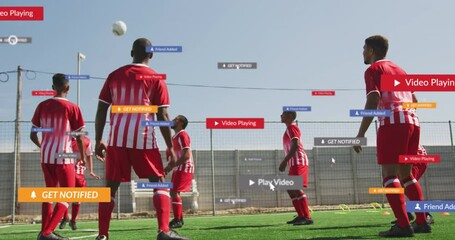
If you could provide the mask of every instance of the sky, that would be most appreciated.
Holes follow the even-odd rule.
[[[12,35],[32,38],[32,44],[0,44],[0,72],[15,70],[19,64],[25,69],[55,73],[75,74],[77,70],[77,52],[82,52],[87,58],[81,64],[81,73],[103,78],[118,67],[131,62],[130,51],[132,43],[136,38],[147,37],[156,45],[175,45],[183,47],[183,53],[156,53],[149,65],[158,72],[166,73],[171,99],[170,115],[183,114],[193,121],[202,121],[209,117],[262,117],[269,121],[278,120],[283,106],[312,106],[312,111],[299,114],[299,120],[330,121],[360,120],[349,117],[349,109],[362,109],[365,102],[365,89],[363,75],[367,66],[363,64],[362,49],[366,37],[376,34],[388,36],[390,43],[388,58],[400,65],[409,73],[442,74],[453,73],[455,46],[453,42],[455,35],[452,24],[453,1],[397,1],[317,0],[284,0],[216,1],[202,0],[134,1],[134,5],[129,1],[65,1],[1,1],[2,6],[44,6],[44,21],[0,21],[1,37]],[[437,108],[419,110],[421,121],[446,121],[455,119],[455,113],[451,107],[454,98],[450,92],[418,92],[418,101],[437,102]],[[37,104],[46,98],[30,96],[32,90],[51,89],[51,75],[29,72],[23,81],[22,120],[30,120]],[[81,109],[86,121],[94,121],[98,96],[104,80],[90,79],[81,82]],[[0,82],[0,120],[15,120],[16,83],[16,73],[10,73],[8,83]],[[311,91],[299,90],[292,91],[201,88],[170,84],[272,88],[336,90],[336,97],[312,97]],[[257,62],[258,66],[256,70],[221,70],[217,68],[217,62]],[[111,30],[112,23],[122,19],[127,25],[127,33],[119,37],[114,35]],[[76,83],[72,82],[68,99],[76,102]]]
[[[385,35],[390,40],[388,58],[398,64],[411,74],[453,74],[455,50],[453,24],[454,1],[414,1],[302,0],[232,0],[228,1],[196,0],[189,1],[171,0],[163,1],[149,0],[124,1],[90,0],[70,1],[0,1],[1,6],[44,6],[44,21],[0,21],[0,37],[16,36],[33,38],[31,44],[0,44],[0,80],[5,81],[7,76],[1,72],[15,71],[18,65],[29,71],[23,71],[22,108],[22,121],[30,121],[36,105],[47,98],[30,96],[32,90],[51,90],[53,73],[77,74],[77,52],[83,53],[87,58],[81,62],[81,74],[87,74],[95,78],[81,81],[80,104],[85,121],[94,121],[99,93],[106,76],[115,69],[131,62],[130,52],[133,40],[146,36],[155,46],[182,46],[182,53],[155,53],[149,65],[158,72],[167,74],[171,103],[169,110],[171,117],[182,113],[191,121],[203,121],[207,118],[240,117],[263,118],[267,121],[279,121],[283,106],[312,106],[311,112],[299,112],[298,121],[361,121],[349,116],[349,109],[363,109],[365,101],[364,73],[368,66],[363,63],[362,53],[365,37],[378,34]],[[453,94],[449,92],[416,92],[420,102],[437,102],[437,109],[418,109],[421,121],[435,121],[446,122],[455,119],[453,108]],[[17,82],[15,72],[8,74],[10,80],[0,83],[0,121],[15,121]],[[217,68],[217,62],[257,62],[257,69],[221,70]],[[112,32],[112,24],[119,19],[127,24],[127,33],[116,37]],[[341,130],[336,125],[327,134],[353,136],[357,133],[357,126]],[[310,95],[312,90],[335,90],[336,96],[316,97]],[[76,82],[72,80],[68,100],[76,102]],[[432,139],[448,132],[448,128],[443,124]],[[312,129],[307,141],[311,142],[313,137],[321,137],[318,130]],[[254,90],[241,88],[264,88],[269,90]],[[211,86],[234,87],[238,89],[209,87]],[[199,144],[207,147],[206,138]],[[192,85],[210,86],[201,89]],[[197,126],[198,133],[205,127]],[[13,132],[1,138],[10,138]],[[437,145],[437,140],[428,141]]]

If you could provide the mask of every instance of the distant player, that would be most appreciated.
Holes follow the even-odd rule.
[[[69,219],[68,212],[68,208],[65,212],[64,216],[61,221],[59,227],[60,229],[64,229],[68,221],[70,226],[72,230],[77,230],[76,220],[80,210],[80,202],[72,203],[72,207],[71,220]],[[93,172],[93,167],[92,154],[93,152],[91,143],[89,138],[86,135],[83,139],[83,143],[86,160],[85,162],[88,164],[89,174],[95,179],[99,180],[101,178]],[[76,170],[75,187],[86,187],[85,172],[86,168],[81,159],[77,159],[75,167]],[[76,139],[72,138],[71,146],[74,152],[79,152]]]
[[[64,154],[73,153],[71,146],[71,136],[67,133],[77,131],[82,131],[85,125],[81,112],[78,106],[68,101],[66,97],[69,90],[69,83],[64,74],[57,73],[53,77],[53,83],[52,88],[57,92],[55,97],[51,98],[40,103],[37,107],[33,116],[32,121],[33,128],[51,128],[52,132],[42,132],[42,140],[39,139],[37,132],[33,131],[30,134],[30,138],[33,143],[41,149],[41,165],[44,175],[46,187],[75,187],[75,174],[74,159],[70,158],[60,158],[58,154]],[[51,202],[42,203],[42,226],[40,234],[38,236],[38,240],[50,240],[69,239],[60,236],[53,232],[59,223],[69,205],[67,202],[57,202],[53,211]],[[76,137],[77,145],[82,149],[83,143],[81,137]],[[81,159],[85,159],[84,151],[80,150]],[[86,164],[83,160],[81,164]]]
[[[176,134],[172,137],[174,150],[175,152],[177,161],[174,165],[170,164],[165,168],[165,172],[168,173],[173,169],[172,179],[173,187],[170,191],[174,218],[169,224],[169,228],[181,228],[184,224],[183,220],[182,201],[180,197],[180,192],[187,192],[191,190],[191,187],[194,170],[194,166],[192,156],[190,142],[190,138],[188,134],[185,130],[188,124],[188,120],[184,115],[179,115],[173,119],[173,129]]]
[[[292,220],[287,222],[287,224],[300,225],[308,225],[313,224],[313,220],[311,218],[308,205],[307,197],[303,190],[303,188],[307,187],[308,179],[308,159],[304,149],[303,143],[301,139],[301,133],[299,127],[295,124],[296,112],[283,112],[281,116],[281,122],[286,124],[286,130],[283,136],[283,144],[285,156],[279,167],[279,171],[284,172],[287,165],[289,168],[289,176],[301,176],[303,179],[303,187],[301,190],[287,190],[298,216]]]
[[[99,234],[96,240],[109,239],[109,228],[112,212],[115,205],[115,195],[121,182],[131,181],[131,166],[139,178],[148,178],[150,182],[164,182],[165,174],[161,157],[156,141],[154,127],[145,126],[141,121],[170,121],[167,111],[170,101],[166,83],[162,80],[136,80],[137,77],[157,74],[148,66],[149,60],[154,56],[152,52],[147,53],[146,48],[151,46],[151,42],[143,37],[133,43],[131,54],[133,58],[133,63],[119,68],[109,75],[100,93],[95,126],[96,135],[95,139],[96,143],[95,148],[97,158],[104,161],[104,151],[106,151],[106,186],[111,188],[111,203],[99,203]],[[170,209],[171,205],[169,193],[169,189],[154,189],[153,203],[156,210],[159,231],[157,236],[158,240],[171,239],[187,239],[178,235],[175,231],[169,229]],[[157,120],[154,113],[110,113],[110,130],[107,149],[103,142],[102,137],[109,105],[153,105],[158,106]],[[160,127],[161,133],[170,152],[170,165],[175,164],[175,154],[172,141],[170,127]]]
[[[393,115],[385,117],[379,117],[380,127],[378,131],[377,142],[377,162],[382,166],[383,184],[385,188],[400,188],[404,185],[406,194],[410,200],[419,201],[423,200],[420,184],[416,180],[411,174],[412,164],[399,164],[399,155],[416,155],[418,149],[420,134],[420,129],[419,120],[413,109],[403,108],[402,105],[405,102],[413,102],[413,97],[411,92],[390,92],[381,90],[381,75],[406,75],[406,72],[398,66],[385,58],[388,50],[388,39],[382,36],[377,35],[369,37],[365,41],[363,55],[365,64],[372,65],[365,71],[365,80],[367,97],[365,109],[373,109],[390,110]],[[389,231],[380,232],[379,235],[383,237],[407,237],[414,236],[414,232],[419,233],[427,233],[431,232],[431,228],[426,221],[425,213],[416,213],[416,220],[411,226],[406,211],[405,199],[403,194],[385,194],[397,220],[397,224],[393,226]],[[357,137],[364,137],[374,117],[364,117],[360,126]],[[359,146],[354,146],[354,150],[358,153],[363,149]]]

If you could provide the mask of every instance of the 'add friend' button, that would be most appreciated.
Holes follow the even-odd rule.
[[[406,201],[406,211],[409,212],[455,212],[455,201]]]

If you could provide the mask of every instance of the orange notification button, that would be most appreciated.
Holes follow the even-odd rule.
[[[46,187],[42,188],[18,188],[18,202],[111,202],[110,188],[103,187],[99,188],[69,188],[65,187],[57,188],[49,188]]]
[[[404,194],[404,188],[369,188],[369,194]]]
[[[158,111],[158,106],[154,105],[114,105],[112,106],[111,107],[111,113],[157,113]]]
[[[402,105],[403,108],[436,108],[436,102],[404,102]]]

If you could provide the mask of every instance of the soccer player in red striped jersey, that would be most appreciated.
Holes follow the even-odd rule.
[[[388,39],[382,36],[377,35],[369,37],[365,41],[363,55],[365,64],[371,64],[365,73],[365,80],[367,97],[365,109],[373,109],[390,110],[392,115],[385,117],[379,117],[380,126],[378,131],[377,142],[377,162],[382,166],[383,184],[385,188],[400,188],[404,185],[406,194],[410,200],[418,201],[422,201],[423,197],[420,185],[411,174],[412,164],[399,164],[399,155],[416,155],[418,149],[420,134],[420,126],[419,121],[414,109],[403,108],[402,104],[405,102],[414,102],[412,92],[382,91],[381,84],[381,75],[407,75],[404,70],[389,60],[385,59],[388,48]],[[397,220],[397,224],[393,226],[390,230],[378,233],[383,237],[409,237],[414,235],[414,233],[427,233],[431,232],[431,228],[426,221],[425,213],[416,213],[416,221],[412,223],[412,227],[406,213],[405,198],[403,194],[385,194]],[[363,138],[374,117],[363,117],[357,136]],[[354,146],[354,150],[358,153],[362,150],[360,146]]]
[[[177,161],[174,165],[170,164],[165,168],[165,172],[168,173],[173,169],[172,179],[173,187],[170,192],[172,200],[172,204],[174,219],[169,224],[169,228],[181,228],[184,224],[183,220],[182,201],[180,196],[180,192],[186,192],[190,191],[194,172],[194,166],[190,143],[190,138],[188,134],[185,130],[188,124],[188,120],[184,115],[179,115],[173,119],[173,129],[175,134],[172,138]]]
[[[70,132],[78,131],[82,131],[85,125],[80,109],[76,104],[69,102],[66,98],[69,88],[69,83],[64,74],[58,73],[53,76],[53,83],[52,88],[57,92],[55,97],[51,98],[40,103],[35,110],[32,120],[32,130],[30,136],[31,141],[41,149],[41,165],[44,175],[46,187],[75,187],[75,176],[74,159],[62,157],[61,154],[69,154],[73,153]],[[69,205],[67,202],[57,202],[53,211],[51,202],[42,203],[42,226],[40,234],[38,236],[38,240],[50,240],[67,239],[53,232],[63,216]],[[40,140],[36,131],[34,131],[35,128],[48,129],[50,132],[42,132],[42,139]],[[78,136],[76,139],[78,146],[83,147],[82,139]],[[85,159],[83,151],[79,151],[81,159]]]
[[[279,171],[284,172],[287,165],[289,168],[289,176],[300,176],[303,178],[303,188],[299,190],[287,190],[298,216],[292,220],[287,222],[287,224],[300,225],[306,225],[313,224],[313,220],[311,218],[308,205],[307,196],[302,189],[307,187],[308,179],[308,159],[304,149],[303,143],[301,139],[301,133],[299,127],[294,123],[297,116],[295,111],[290,111],[288,112],[283,112],[281,116],[281,122],[286,124],[286,130],[283,136],[283,144],[285,156],[279,167]]]
[[[68,212],[68,208],[65,212],[64,216],[61,221],[59,227],[60,229],[64,229],[68,221],[72,230],[77,230],[76,220],[80,210],[80,204],[81,203],[77,202],[72,203],[72,207],[71,220],[69,219]],[[84,152],[86,157],[86,162],[88,166],[89,170],[89,174],[95,179],[99,180],[101,178],[93,172],[93,165],[92,156],[93,152],[91,143],[90,139],[86,136],[84,136],[83,139]],[[85,172],[86,168],[81,159],[80,158],[76,160],[75,169],[75,187],[82,187],[80,188],[86,187]],[[79,152],[76,139],[73,137],[71,144],[72,148],[74,152]]]
[[[147,65],[154,54],[146,51],[147,47],[151,47],[151,42],[143,37],[133,43],[131,54],[134,63],[118,68],[109,75],[100,93],[95,126],[96,135],[95,140],[95,151],[98,159],[104,161],[104,150],[106,154],[106,185],[111,188],[111,203],[99,203],[99,236],[95,239],[109,239],[108,231],[112,212],[115,205],[115,195],[121,182],[131,181],[131,166],[139,178],[148,178],[150,182],[164,182],[164,168],[156,141],[154,128],[142,124],[143,121],[170,121],[167,111],[170,103],[167,87],[165,81],[156,79],[138,80],[136,77],[157,74]],[[172,239],[188,239],[178,235],[175,231],[169,229],[170,209],[170,201],[169,188],[154,189],[153,203],[156,210],[159,231],[157,236],[157,240]],[[110,113],[110,130],[107,148],[102,140],[102,136],[106,120],[107,113],[110,105],[158,105],[157,120],[154,113]],[[171,137],[171,127],[160,127],[160,131],[171,154],[170,164],[175,164],[175,154]]]

